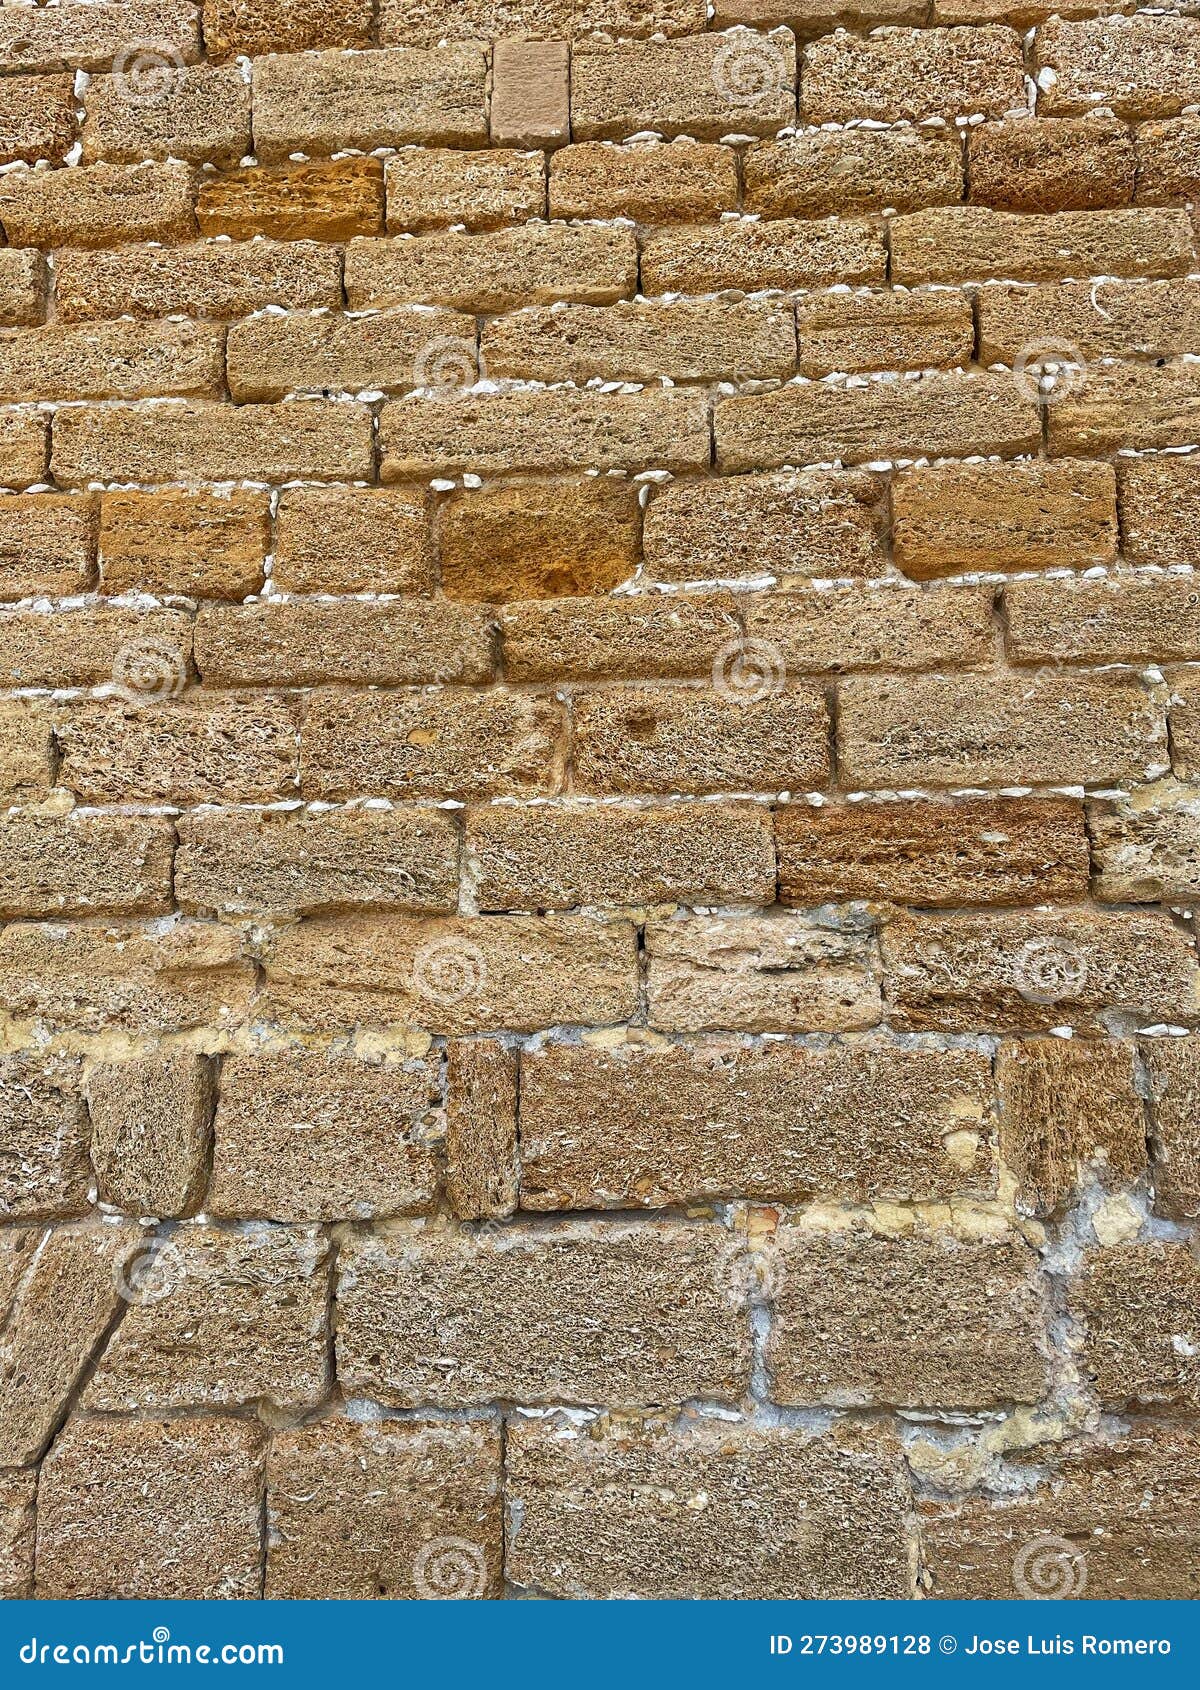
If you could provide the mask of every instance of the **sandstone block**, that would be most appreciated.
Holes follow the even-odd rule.
[[[45,1464],[39,1488],[37,1592],[42,1598],[254,1598],[259,1594],[263,1431],[250,1421],[196,1417],[160,1421],[136,1419],[73,1420],[61,1434]]]
[[[834,674],[856,669],[916,670],[988,663],[995,640],[988,589],[881,590],[856,583],[833,589],[804,589],[755,595],[747,599],[744,611],[748,654],[769,650],[788,674]]]
[[[1074,22],[1056,16],[1037,30],[1035,46],[1040,111],[1056,117],[1083,113],[1100,104],[1121,117],[1166,117],[1200,101],[1200,25],[1191,17],[1140,13],[1136,16]]]
[[[1200,1267],[1186,1244],[1155,1242],[1088,1251],[1071,1299],[1073,1313],[1085,1322],[1087,1335],[1083,1360],[1084,1378],[1090,1378],[1103,1406],[1121,1409],[1133,1403],[1173,1403],[1192,1409],[1200,1398],[1200,1350],[1197,1311],[1200,1306]]]
[[[205,803],[210,802],[266,802],[295,795],[297,776],[296,728],[287,702],[260,696],[198,694],[182,699],[112,699],[79,705],[61,725],[58,735],[62,751],[61,782],[86,801]]]
[[[968,297],[948,291],[887,293],[832,293],[803,295],[796,305],[800,373],[816,378],[836,371],[848,373],[870,370],[901,370],[967,366],[973,357],[975,329]]]
[[[1120,674],[1074,675],[1049,672],[1026,676],[990,674],[982,687],[978,676],[849,678],[839,685],[839,767],[843,781],[854,787],[929,787],[1079,784],[1092,786],[1145,778],[1162,767],[1165,745],[1162,700],[1135,680]]]
[[[716,1039],[659,1048],[547,1045],[521,1057],[521,1206],[533,1210],[682,1206],[739,1198],[792,1201],[821,1196],[848,1201],[945,1198],[994,1190],[995,1170],[989,1139],[994,1095],[989,1062],[977,1052],[850,1044],[815,1049],[775,1042],[754,1051]]]
[[[891,486],[893,555],[899,568],[919,581],[974,571],[1002,572],[1054,567],[1088,568],[1115,561],[1117,549],[1116,478],[1110,465],[1068,460],[1049,462],[1033,459],[1017,463],[967,463],[917,467],[895,477]]]
[[[4,332],[0,339],[0,401],[66,401],[89,398],[134,399],[149,396],[220,398],[224,387],[224,334],[220,328],[189,323],[158,323],[114,322],[95,325],[49,325],[30,329]]]
[[[587,303],[609,303],[637,291],[637,249],[633,230],[623,227],[532,224],[472,235],[452,232],[422,236],[352,240],[346,250],[345,275],[346,298],[352,311],[416,303],[492,314],[528,304],[548,303],[561,299]]]
[[[385,403],[379,417],[380,477],[385,481],[463,473],[662,468],[674,471],[708,468],[711,450],[707,394],[699,390],[646,388],[629,393],[566,388],[509,391],[438,399],[419,394]]]
[[[140,1034],[232,1025],[244,1019],[254,984],[253,969],[240,955],[240,937],[234,930],[180,919],[163,931],[126,926],[105,928],[14,923],[0,931],[0,1003],[16,1018],[44,1028],[69,1027],[80,1033],[135,1032]]]
[[[0,1163],[0,1217],[5,1221],[62,1218],[84,1213],[88,1207],[90,1178],[87,1156],[88,1116],[80,1091],[78,1065],[73,1060],[29,1054],[0,1056],[0,1140],[5,1148]]]
[[[276,512],[273,581],[284,592],[427,594],[432,590],[434,570],[426,495],[421,490],[338,487],[288,487],[281,494]]]
[[[449,15],[440,0],[380,0],[380,31],[383,41],[435,42],[450,33],[457,38],[491,39],[511,35],[519,39],[578,38],[602,33],[606,36],[645,36],[661,32],[668,35],[691,33],[705,28],[706,14],[704,0],[581,0],[523,0],[515,7],[511,0],[462,0]]]
[[[492,58],[492,87],[490,109],[490,134],[493,145],[552,146],[567,141],[570,128],[570,51],[566,41],[534,41],[504,38],[494,44]]]
[[[1052,455],[1097,455],[1129,448],[1141,450],[1191,444],[1200,430],[1200,367],[1183,362],[1171,364],[1103,364],[1091,367],[1085,385],[1077,392],[1065,393],[1048,408],[1048,449]]]
[[[75,140],[76,122],[72,77],[68,72],[51,76],[5,76],[0,79],[0,163],[24,162],[32,164],[42,158],[61,165]]]
[[[1045,912],[902,917],[883,928],[881,945],[893,1025],[922,1030],[969,1031],[987,1028],[1038,1031],[1064,1025],[1103,1031],[1103,1015],[1111,1010],[1153,1021],[1194,1019],[1198,1000],[1195,958],[1189,939],[1163,912],[1119,913],[1069,907]]]
[[[132,1301],[84,1389],[83,1407],[104,1412],[266,1404],[284,1408],[311,1407],[323,1397],[328,1385],[325,1320],[329,1273],[329,1245],[318,1228],[253,1226],[230,1233],[200,1221],[181,1224],[162,1244],[152,1293]]]
[[[1200,893],[1200,809],[1191,788],[1157,783],[1128,798],[1094,801],[1088,805],[1088,828],[1092,850],[1094,894],[1100,901],[1118,903],[1187,902]]]
[[[506,676],[513,681],[552,681],[557,678],[616,679],[648,675],[665,678],[711,677],[731,641],[739,646],[741,624],[733,596],[724,592],[691,596],[635,595],[612,597],[544,599],[511,603],[500,614]]]
[[[0,1481],[0,1600],[28,1599],[32,1596],[35,1534],[35,1503],[38,1474],[33,1470],[6,1474]]]
[[[167,819],[107,813],[40,814],[36,811],[10,809],[0,815],[0,915],[10,918],[59,915],[88,916],[138,913],[161,914],[171,910],[174,831]]]
[[[145,611],[101,603],[78,605],[55,616],[36,609],[14,609],[0,616],[0,685],[60,687],[107,683],[114,685],[119,697],[167,687],[179,690],[189,671],[192,624],[187,613],[156,607]]]
[[[386,198],[386,226],[390,232],[423,231],[460,224],[471,230],[483,230],[546,215],[546,163],[541,153],[498,148],[482,152],[466,152],[453,148],[407,147],[387,158],[385,166]]]
[[[290,392],[355,392],[449,385],[470,387],[476,379],[475,319],[462,313],[401,307],[394,310],[358,317],[314,313],[265,316],[244,321],[230,329],[227,360],[230,395],[236,401],[283,399]]]
[[[887,259],[879,226],[862,220],[825,221],[782,219],[761,222],[749,219],[727,219],[712,227],[669,229],[649,236],[642,247],[641,286],[646,294],[685,293],[701,294],[730,290],[751,293],[767,289],[792,290],[821,284],[884,282]]]
[[[722,660],[729,673],[742,661],[753,671],[753,684],[743,700],[734,681],[722,690],[658,687],[623,688],[580,694],[574,702],[574,771],[578,791],[600,794],[632,793],[771,792],[824,785],[829,775],[828,730],[824,701],[816,691],[784,686],[775,671],[774,660],[739,641]]]
[[[1198,558],[1196,535],[1200,514],[1200,457],[1146,457],[1121,461],[1118,482],[1122,538],[1124,554],[1132,564],[1193,565]]]
[[[556,1025],[600,1025],[628,1020],[637,1003],[636,931],[627,923],[573,916],[460,918],[423,921],[399,916],[316,917],[300,926],[279,929],[268,944],[265,961],[270,1008],[277,1017],[303,1028],[334,1026],[413,1026],[450,1034],[505,1031],[531,1032]]]
[[[557,481],[456,490],[440,504],[438,531],[442,590],[451,598],[497,601],[604,593],[635,575],[639,564],[641,519],[636,490],[616,479],[596,477],[575,481]]]
[[[182,162],[127,165],[100,163],[70,169],[9,171],[0,180],[0,220],[10,245],[49,248],[71,245],[77,248],[107,247],[141,240],[172,243],[187,239],[196,232],[193,212],[194,172]]]
[[[353,237],[381,234],[384,224],[384,189],[382,161],[374,158],[349,158],[340,160],[253,166],[203,176],[199,184],[196,207],[197,226],[202,236],[249,240],[262,236],[278,240],[344,241]]]
[[[453,1040],[447,1046],[446,1117],[447,1198],[453,1213],[461,1219],[498,1219],[512,1214],[518,1205],[517,1133],[518,1129],[518,1053],[493,1041]]]
[[[324,47],[360,47],[371,39],[372,7],[370,0],[349,0],[333,9],[318,0],[203,0],[204,41],[211,55],[223,57],[237,53],[249,56]]]
[[[66,251],[57,255],[55,281],[57,313],[62,321],[90,321],[127,315],[154,318],[174,314],[217,320],[233,319],[275,304],[287,309],[342,308],[341,253],[336,248],[313,242],[291,244],[261,240],[235,243],[217,240],[175,247],[137,246],[108,252]]]
[[[1137,168],[1136,198],[1140,203],[1161,204],[1194,199],[1200,179],[1200,126],[1193,115],[1137,125],[1133,134]]]
[[[435,1099],[436,1083],[430,1067],[373,1066],[351,1057],[293,1049],[271,1055],[227,1057],[223,1062],[210,1187],[205,1206],[211,1215],[293,1222],[359,1220],[430,1211],[437,1197],[440,1176],[426,1116]]]
[[[480,910],[569,909],[579,906],[676,903],[723,906],[736,903],[769,904],[775,895],[775,861],[769,816],[757,806],[690,804],[620,807],[575,804],[532,808],[486,807],[468,813],[466,843],[468,864]]]
[[[774,811],[779,865],[779,902],[800,908],[855,899],[884,900],[915,907],[1031,904],[1085,897],[1088,888],[1089,852],[1082,807],[1073,801],[1054,799],[958,799],[953,802],[881,802],[819,807],[788,805]]]
[[[280,160],[295,152],[329,155],[353,148],[365,151],[405,142],[466,147],[486,144],[486,59],[479,47],[455,44],[430,50],[407,49],[345,53],[271,53],[255,62],[253,76],[255,148],[264,163]]]
[[[1189,669],[1172,677],[1169,715],[1170,729],[1171,763],[1176,775],[1187,780],[1195,779],[1200,771],[1200,676]]]
[[[503,1535],[500,1432],[493,1422],[356,1422],[332,1418],[273,1438],[267,1469],[269,1542],[266,1590],[268,1598],[360,1600],[370,1598],[462,1599],[500,1595]]]
[[[118,74],[93,77],[86,91],[82,138],[84,163],[102,160],[132,164],[148,159],[176,159],[228,168],[251,152],[251,90],[237,66],[191,65],[175,68],[169,61],[145,74],[151,81],[151,98],[135,76]]]
[[[849,1220],[831,1231],[784,1225],[776,1236],[778,1263],[773,1326],[766,1353],[775,1397],[780,1403],[980,1408],[1011,1402],[1037,1403],[1045,1392],[1048,1305],[1036,1255],[1014,1232],[969,1239],[936,1230],[885,1237]]]
[[[1038,444],[1038,414],[1035,400],[1023,394],[1010,375],[988,372],[973,374],[931,372],[906,380],[877,379],[860,386],[805,382],[793,383],[767,394],[729,397],[718,402],[714,415],[717,463],[724,472],[835,460],[858,463],[897,458],[1007,454],[1034,451]]]
[[[938,203],[956,203],[962,199],[964,178],[961,144],[956,136],[906,129],[813,130],[753,144],[745,154],[745,210],[766,217],[815,217],[877,213],[887,209],[903,212]]]
[[[47,481],[50,440],[50,419],[47,414],[23,411],[0,412],[0,487],[23,489]]]
[[[567,1222],[548,1230],[520,1227],[483,1233],[409,1228],[355,1238],[341,1251],[338,1290],[338,1374],[347,1392],[395,1406],[465,1407],[504,1398],[530,1404],[674,1405],[695,1397],[737,1401],[749,1383],[750,1333],[723,1292],[721,1272],[729,1235],[710,1225]],[[607,1341],[612,1330],[624,1334],[620,1346]]]
[[[673,1430],[650,1422],[607,1421],[581,1428],[552,1420],[514,1421],[506,1450],[506,1483],[518,1520],[505,1567],[513,1583],[562,1598],[623,1596],[654,1599],[735,1599],[905,1596],[910,1588],[904,1524],[908,1498],[897,1447],[889,1438],[814,1437],[796,1428],[761,1430],[692,1418]]]
[[[1200,1040],[1174,1037],[1142,1040],[1139,1049],[1149,1077],[1152,1121],[1151,1138],[1152,1167],[1158,1210],[1174,1217],[1195,1217],[1200,1211],[1200,1134],[1198,1130],[1197,1085],[1200,1080]]]
[[[1200,657],[1200,591],[1189,577],[1122,575],[1102,579],[1026,581],[1010,582],[1004,589],[1008,652],[1015,662],[1082,661],[1096,664],[1137,659],[1167,661]]]
[[[277,405],[207,405],[176,401],[155,405],[63,410],[55,416],[53,470],[60,484],[73,487],[100,480],[149,482],[247,480],[267,481],[369,479],[373,470],[372,418],[365,406],[299,399]]]
[[[57,753],[52,732],[54,712],[42,701],[15,698],[0,701],[0,791],[6,799],[25,799],[44,794],[50,786],[57,767]]]
[[[769,914],[654,921],[646,928],[650,1025],[668,1032],[699,1032],[712,1029],[788,1033],[862,1030],[877,1025],[882,1015],[876,956],[868,922],[854,918],[775,912]]]
[[[844,123],[868,113],[881,122],[916,121],[934,116],[950,119],[980,114],[995,118],[1026,105],[1021,40],[1014,30],[992,25],[975,28],[897,29],[863,37],[838,32],[805,47],[801,72],[800,115],[803,124]]]
[[[377,809],[261,811],[206,809],[179,818],[180,845],[175,857],[174,890],[180,908],[240,915],[300,915],[370,907],[407,911],[454,912],[458,902],[458,833],[450,818],[437,810],[397,810]]]
[[[1133,200],[1136,174],[1135,139],[1128,128],[1114,118],[1090,116],[1086,118],[1017,119],[973,127],[967,132],[969,196],[974,203],[1010,212],[1038,212],[1080,211],[1127,205]]]
[[[343,799],[363,796],[479,800],[500,797],[530,797],[557,791],[565,765],[565,715],[560,705],[548,699],[499,689],[478,693],[448,689],[433,693],[345,692],[330,688],[313,694],[306,706],[301,732],[302,792],[307,799]]]
[[[5,327],[26,326],[42,321],[45,317],[47,288],[44,256],[36,250],[6,247],[0,249],[0,325]]]
[[[978,289],[981,361],[1024,364],[1026,381],[1033,381],[1040,366],[1050,359],[1082,365],[1104,357],[1144,355],[1167,358],[1187,352],[1200,334],[1200,284],[1185,278],[1155,281],[1107,282],[1068,282],[1029,287],[994,285]],[[1073,383],[1085,385],[1090,376],[1085,372],[1061,376],[1062,393],[1056,385],[1048,387],[1048,404],[1057,404]]]
[[[66,597],[86,591],[93,581],[96,548],[95,513],[91,500],[53,494],[37,494],[22,498],[0,498],[0,598],[16,600],[44,595]]]
[[[895,218],[891,226],[892,276],[900,283],[976,280],[999,276],[1028,280],[1086,275],[1163,277],[1185,274],[1195,263],[1192,229],[1186,212],[1168,208],[1125,208],[1103,211],[1057,211],[1033,218],[973,205],[927,209]]]
[[[99,558],[103,586],[110,595],[136,591],[193,597],[240,600],[261,588],[271,530],[268,495],[231,489],[226,491],[112,491],[100,497]]]
[[[786,30],[769,35],[739,30],[727,34],[701,33],[667,41],[626,42],[616,46],[576,46],[571,57],[571,132],[576,140],[618,139],[653,130],[669,138],[685,135],[714,142],[731,133],[771,135],[795,119],[796,53],[794,37]]]
[[[199,1208],[207,1179],[215,1089],[213,1066],[209,1060],[187,1053],[95,1064],[88,1072],[86,1087],[92,1130],[91,1153],[102,1201],[134,1215],[178,1217]]]
[[[1109,1190],[1131,1185],[1146,1167],[1146,1126],[1134,1068],[1133,1047],[1127,1042],[1099,1043],[1083,1040],[1040,1039],[1004,1044],[999,1053],[997,1076],[1002,1108],[999,1140],[1001,1157],[1018,1179],[1018,1203],[1040,1216],[1076,1204],[1088,1179],[1097,1176]]]
[[[738,201],[737,155],[732,148],[681,139],[673,143],[645,142],[622,146],[599,142],[581,143],[562,148],[550,159],[549,210],[552,218],[630,218],[643,225],[714,221],[726,212],[737,210]]]
[[[78,68],[88,71],[109,71],[115,57],[136,41],[151,42],[189,61],[199,56],[199,21],[193,0],[95,0],[85,7],[68,6],[59,18],[32,8],[6,8],[0,19],[0,67],[31,72],[44,72]],[[28,9],[29,17],[16,15]]]
[[[661,580],[733,579],[760,576],[841,578],[879,575],[884,569],[880,481],[865,472],[841,474],[812,473],[730,477],[679,483],[661,489],[646,508],[644,542],[647,573]]]

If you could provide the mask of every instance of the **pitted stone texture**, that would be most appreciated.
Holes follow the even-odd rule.
[[[1087,1251],[1071,1293],[1072,1312],[1084,1323],[1086,1338],[1081,1368],[1104,1406],[1122,1410],[1132,1403],[1175,1404],[1194,1410],[1200,1399],[1200,1267],[1188,1244],[1153,1242]]]
[[[338,1377],[348,1395],[367,1397],[391,1406],[469,1407],[509,1399],[530,1404],[678,1405],[696,1396],[736,1402],[749,1386],[750,1325],[729,1294],[724,1274],[730,1235],[710,1224],[565,1222],[552,1226],[446,1230],[415,1226],[362,1236],[344,1245],[338,1257]]]
[[[78,1062],[70,1059],[28,1053],[0,1056],[0,1218],[5,1221],[61,1218],[82,1214],[88,1207],[90,1176],[87,1154],[88,1116],[80,1091]]]
[[[440,1180],[428,1115],[436,1100],[436,1079],[427,1064],[374,1066],[351,1057],[296,1049],[272,1055],[226,1057],[222,1066],[211,1181],[205,1204],[207,1214],[232,1219],[254,1218],[291,1222],[357,1220],[428,1211],[434,1204]]]
[[[575,47],[571,60],[571,129],[574,140],[619,139],[653,130],[669,138],[683,135],[714,142],[731,133],[772,135],[795,117],[796,51],[794,37],[783,30],[769,36],[736,30],[728,34],[700,33],[670,42],[640,42],[594,48]]]
[[[500,1595],[503,1530],[500,1430],[495,1422],[326,1420],[274,1437],[267,1463],[268,1556],[265,1594],[268,1599],[466,1599]]]
[[[46,815],[33,811],[11,810],[0,816],[0,914],[9,917],[66,915],[161,914],[172,908],[171,870],[175,832],[166,818],[95,814]]]
[[[196,598],[242,599],[262,586],[270,529],[269,503],[266,494],[232,490],[227,493],[199,491],[109,492],[100,500],[99,555],[103,589],[112,594],[141,590],[160,596],[175,593]]]
[[[199,1221],[182,1224],[149,1248],[148,1271],[85,1388],[82,1406],[105,1413],[261,1404],[287,1408],[313,1407],[330,1385],[325,1327],[330,1265],[328,1242],[318,1229],[251,1225],[230,1231]]]
[[[711,679],[730,644],[740,645],[741,623],[736,600],[727,592],[684,596],[634,595],[536,599],[507,605],[499,617],[506,677],[513,682],[552,682],[559,679],[618,680],[648,676],[661,679]]]
[[[282,592],[428,594],[433,586],[434,561],[428,534],[427,498],[423,490],[407,488],[311,487],[286,488],[280,496],[276,516],[273,579]]]
[[[0,1480],[0,1600],[28,1599],[33,1593],[34,1543],[35,1539],[35,1501],[38,1478],[36,1471],[6,1473]]]
[[[920,370],[936,367],[965,367],[973,358],[974,324],[969,300],[963,293],[936,291],[813,294],[797,300],[798,364],[802,374],[816,378],[839,371],[850,373],[877,370]]]
[[[86,1088],[92,1128],[91,1153],[102,1200],[135,1215],[177,1217],[195,1211],[205,1191],[213,1112],[215,1075],[210,1060],[184,1053],[172,1056],[153,1056],[117,1063],[97,1063],[88,1071]]]
[[[773,1042],[751,1051],[730,1040],[708,1039],[691,1046],[594,1048],[555,1044],[523,1055],[521,1082],[521,1204],[525,1209],[656,1208],[735,1198],[793,1200],[824,1195],[848,1201],[927,1199],[992,1192],[996,1169],[990,1145],[993,1088],[987,1058],[979,1053],[849,1043],[818,1050]]]
[[[453,1040],[447,1045],[446,1116],[447,1199],[454,1214],[461,1219],[496,1219],[513,1213],[518,1205],[518,1169],[517,1162],[519,1058],[517,1051],[494,1041]]]
[[[672,143],[642,142],[626,145],[595,142],[581,143],[561,149],[550,159],[549,208],[552,218],[624,216],[649,226],[711,220],[736,209],[738,201],[737,155],[732,148],[681,140]]]
[[[351,311],[414,303],[491,313],[560,300],[600,304],[631,296],[637,291],[637,243],[629,228],[555,224],[538,224],[471,235],[453,232],[402,239],[354,239],[346,249],[345,292]]]
[[[236,242],[213,240],[172,247],[134,246],[111,251],[64,251],[57,256],[54,293],[60,321],[90,321],[126,315],[149,319],[177,313],[210,320],[230,320],[274,304],[290,309],[342,308],[340,250],[314,242],[288,243],[263,240]]]
[[[137,1419],[74,1420],[60,1436],[44,1466],[39,1487],[36,1595],[46,1599],[114,1598],[203,1599],[259,1596],[261,1580],[262,1431],[252,1423],[233,1419],[181,1418],[164,1421]]]
[[[745,153],[745,210],[765,217],[851,215],[877,213],[887,209],[903,212],[938,203],[956,203],[963,198],[963,167],[961,146],[956,136],[901,127],[876,130],[870,129],[809,130],[792,136],[756,142]]]
[[[1200,795],[1191,788],[1166,781],[1124,798],[1097,800],[1088,805],[1088,824],[1093,860],[1093,893],[1100,901],[1116,903],[1183,903],[1200,894]]]
[[[499,148],[481,152],[464,152],[458,149],[409,146],[388,157],[385,166],[387,228],[391,232],[418,232],[460,224],[472,230],[488,229],[509,223],[519,224],[546,213],[546,163],[541,153]]]
[[[897,1444],[885,1434],[841,1432],[818,1438],[795,1427],[760,1430],[695,1418],[670,1426],[654,1421],[606,1421],[580,1427],[560,1418],[511,1423],[506,1458],[506,1480],[518,1514],[505,1567],[512,1583],[560,1598],[735,1599],[907,1596],[910,1587],[906,1538],[907,1488]]]
[[[1146,1039],[1139,1046],[1149,1080],[1151,1103],[1151,1150],[1157,1209],[1173,1217],[1192,1218],[1200,1214],[1200,1111],[1197,1106],[1200,1083],[1200,1040],[1190,1038]]]
[[[839,32],[805,47],[801,72],[800,114],[803,124],[843,123],[868,113],[881,122],[915,121],[935,116],[951,119],[979,114],[995,118],[1027,105],[1020,35],[1013,30],[987,24],[977,29],[958,28],[918,30],[900,29],[862,37]]]
[[[1020,119],[980,125],[968,130],[968,190],[972,202],[1008,211],[1045,213],[1066,210],[1085,210],[1126,205],[1134,198],[1136,163],[1134,137],[1127,126],[1112,118],[1092,116],[1078,119],[1062,118],[1051,121]]]
[[[147,159],[181,159],[192,163],[231,167],[251,151],[251,89],[237,66],[192,65],[176,68],[166,63],[156,70],[152,59],[146,74],[156,97],[144,98],[136,73],[93,76],[85,95],[86,114],[82,131],[83,161],[87,163],[102,159],[134,164]]]
[[[636,575],[639,563],[641,518],[636,492],[618,479],[590,478],[579,481],[545,481],[457,490],[441,501],[438,529],[442,589],[448,597],[498,601],[605,592]]]

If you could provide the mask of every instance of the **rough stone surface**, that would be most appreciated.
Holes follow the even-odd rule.
[[[1149,1077],[1151,1100],[1151,1147],[1157,1206],[1171,1216],[1193,1218],[1200,1212],[1200,1136],[1198,1132],[1197,1087],[1200,1076],[1197,1039],[1175,1038],[1168,1040],[1144,1040],[1139,1047]]]
[[[518,1206],[517,1131],[518,1119],[518,1057],[514,1051],[493,1041],[453,1040],[447,1048],[447,1116],[446,1120],[447,1198],[454,1214],[464,1220],[497,1219],[512,1214]]]
[[[211,1061],[184,1053],[167,1057],[150,1056],[124,1062],[95,1064],[88,1073],[86,1087],[91,1124],[91,1157],[103,1201],[137,1216],[178,1217],[198,1210],[207,1180],[216,1079]]]
[[[29,1055],[5,1055],[0,1063],[0,1219],[28,1221],[74,1216],[85,1212],[89,1199],[88,1114],[80,1091],[78,1063],[68,1059]]]
[[[498,601],[605,592],[637,574],[640,519],[635,493],[617,480],[590,479],[581,481],[541,481],[511,486],[489,486],[452,493],[441,506],[438,530],[442,591],[454,598]]]
[[[1121,1410],[1132,1403],[1175,1404],[1194,1409],[1200,1397],[1200,1369],[1197,1364],[1199,1270],[1193,1253],[1184,1244],[1153,1242],[1087,1251],[1072,1299],[1073,1312],[1084,1321],[1086,1337],[1082,1364],[1103,1405]]]

